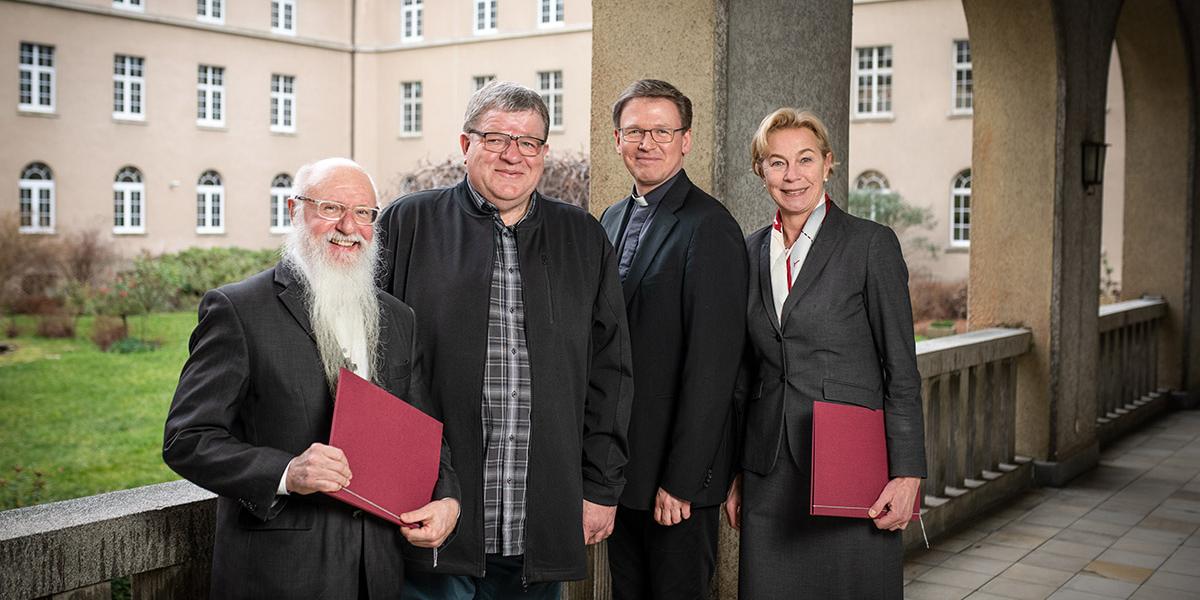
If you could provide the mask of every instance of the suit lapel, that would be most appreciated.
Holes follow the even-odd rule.
[[[844,215],[838,207],[831,202],[827,201],[826,215],[798,276],[794,281],[784,304],[782,312],[782,322],[786,323],[791,310],[798,304],[800,298],[816,280],[830,258],[841,239]]]
[[[601,219],[608,238],[615,249],[619,248],[619,238],[622,226],[630,209],[632,201],[627,197],[605,211]]]
[[[691,189],[691,184],[683,171],[662,200],[649,225],[650,229],[644,236],[642,241],[638,246],[632,263],[623,285],[625,301],[629,303],[653,260],[679,220],[674,214],[682,206],[687,195]]]
[[[774,305],[774,301],[770,260],[770,246],[772,238],[772,231],[768,228],[764,233],[762,241],[757,246],[756,250],[758,257],[757,263],[759,284],[763,305],[770,322],[778,333],[780,329],[780,323]]]
[[[290,268],[285,266],[282,263],[275,268],[275,282],[284,288],[279,292],[278,297],[292,316],[315,343],[315,335],[308,315],[308,311],[304,301],[303,286],[295,277]]]

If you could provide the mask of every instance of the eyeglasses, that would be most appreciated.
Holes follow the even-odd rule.
[[[380,213],[380,209],[375,207],[359,206],[351,207],[335,201],[313,199],[308,197],[296,195],[292,199],[313,203],[316,207],[316,214],[319,218],[330,221],[338,221],[342,219],[348,210],[351,212],[353,220],[360,225],[371,225],[376,221]]]
[[[619,129],[621,139],[626,142],[641,142],[644,138],[646,133],[650,134],[652,140],[660,144],[666,144],[671,142],[677,132],[685,131],[689,128],[683,127],[673,129],[663,128],[646,129],[634,128]]]
[[[496,153],[504,153],[514,140],[517,144],[517,150],[521,155],[529,157],[538,156],[547,141],[531,136],[516,136],[501,132],[486,132],[470,129],[468,133],[482,136],[484,149]]]

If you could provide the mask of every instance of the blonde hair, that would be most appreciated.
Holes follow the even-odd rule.
[[[752,139],[750,149],[752,169],[756,175],[763,177],[761,162],[766,156],[768,145],[768,136],[775,131],[786,129],[801,128],[809,129],[817,139],[822,157],[828,155],[832,156],[832,150],[829,141],[828,131],[823,121],[812,112],[788,107],[784,107],[776,110],[762,120]],[[831,159],[831,170],[836,164]]]

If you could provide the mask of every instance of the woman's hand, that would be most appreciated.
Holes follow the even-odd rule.
[[[892,531],[905,529],[910,521],[913,507],[919,490],[920,478],[912,477],[896,477],[889,481],[874,504],[867,513],[874,521],[877,528]]]
[[[741,496],[742,474],[738,473],[735,477],[732,482],[723,506],[725,514],[730,526],[736,530],[740,530],[741,520]]]

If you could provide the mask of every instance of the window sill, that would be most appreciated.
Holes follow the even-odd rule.
[[[201,130],[219,132],[227,132],[228,128],[224,124],[210,123],[197,122],[197,128]]]
[[[138,229],[120,229],[114,228],[112,232],[114,235],[121,236],[143,236],[147,234],[144,228]]]
[[[947,119],[969,119],[973,118],[973,111],[952,111],[947,114]]]
[[[275,235],[285,235],[291,233],[294,229],[291,227],[270,227],[269,233]]]
[[[850,120],[851,123],[885,122],[892,122],[896,119],[892,113],[886,113],[884,114],[875,114],[853,115]]]
[[[270,133],[273,135],[285,137],[296,137],[297,133],[295,129],[290,130],[280,129],[270,129]]]
[[[410,133],[402,132],[397,135],[398,139],[408,140],[419,139],[423,137],[423,132],[412,132]]]
[[[225,231],[222,229],[197,229],[196,232],[197,235],[203,235],[207,236],[211,235],[213,236],[220,235],[224,235]]]
[[[561,28],[565,26],[565,21],[545,22],[541,22],[540,19],[537,25],[538,29],[548,29]]]
[[[498,29],[493,28],[491,29],[479,29],[473,30],[473,35],[479,36],[483,36],[494,35],[498,33]]]
[[[45,229],[47,228],[32,228],[22,227],[17,231],[21,234],[30,235],[53,235],[55,232],[53,228]]]
[[[148,125],[144,117],[126,116],[115,114],[112,117],[112,121],[119,124],[144,126]]]
[[[944,248],[943,252],[947,254],[969,254],[970,250],[969,243],[964,245],[952,245]]]
[[[25,116],[47,118],[59,118],[59,114],[53,109],[43,109],[19,106],[18,109],[18,115]]]
[[[295,30],[280,29],[272,28],[271,31],[272,34],[290,37],[294,37],[297,35]]]

